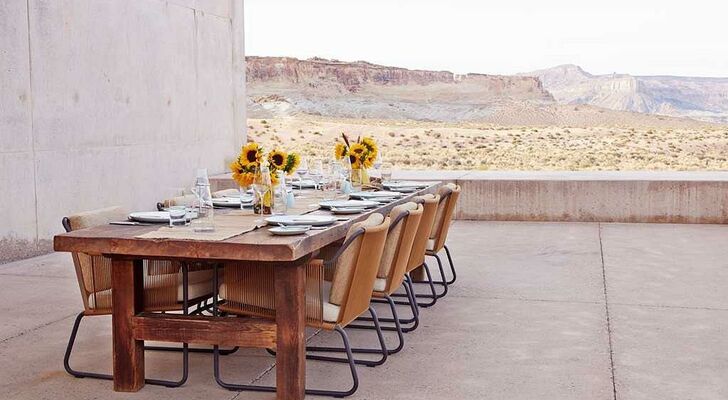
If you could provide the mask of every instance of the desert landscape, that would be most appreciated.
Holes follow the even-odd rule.
[[[298,151],[306,157],[329,158],[333,156],[333,144],[343,131],[353,137],[368,135],[374,137],[380,144],[384,161],[404,169],[468,169],[493,170],[728,170],[728,127],[676,128],[561,127],[555,126],[496,126],[473,123],[445,123],[364,119],[343,119],[309,116],[249,120],[249,139],[257,141],[269,148],[283,142],[286,149]]]
[[[556,170],[728,170],[728,125],[715,122],[722,119],[719,106],[710,114],[693,108],[693,115],[711,115],[706,119],[684,118],[685,111],[669,104],[688,104],[680,99],[680,85],[675,84],[670,99],[649,98],[642,92],[633,94],[641,99],[646,112],[631,111],[635,103],[624,91],[607,92],[610,79],[629,81],[638,92],[647,78],[617,77],[598,77],[566,68],[530,75],[508,76],[476,74],[458,75],[445,71],[416,71],[361,62],[348,63],[333,60],[266,57],[247,57],[248,108],[248,138],[269,147],[282,143],[287,150],[297,150],[307,157],[332,158],[334,144],[342,132],[354,137],[368,135],[380,142],[384,161],[406,169]],[[717,104],[721,93],[704,93],[704,104]],[[686,95],[698,104],[694,84]],[[694,78],[671,78],[671,82],[695,82]],[[605,100],[604,93],[613,93],[612,102]],[[576,76],[574,84],[567,84],[568,76]],[[547,89],[553,84],[556,96]],[[660,79],[664,87],[668,79]]]

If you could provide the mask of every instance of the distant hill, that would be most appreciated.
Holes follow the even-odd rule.
[[[671,76],[635,76],[626,74],[592,75],[576,65],[562,65],[557,67],[525,73],[520,75],[538,77],[546,88],[560,104],[586,104],[615,110],[693,118],[706,121],[724,123],[728,122],[728,78],[675,77]]]
[[[689,127],[702,125],[696,121],[612,110],[588,105],[563,105],[543,86],[540,77],[473,74],[458,75],[447,71],[412,70],[373,64],[364,61],[346,62],[316,58],[305,60],[287,57],[250,57],[246,58],[248,114],[251,118],[268,118],[303,114],[329,117],[458,122],[478,122],[511,125],[613,126]]]

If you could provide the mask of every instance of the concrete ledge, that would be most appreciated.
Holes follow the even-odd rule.
[[[724,224],[728,222],[728,172],[610,171],[442,171],[396,171],[394,179],[425,180],[439,180],[458,183],[463,190],[456,214],[457,219],[509,221],[633,222],[696,223]],[[223,189],[235,186],[229,174],[213,177],[213,188]]]
[[[394,175],[399,179],[439,179],[456,182],[461,185],[463,191],[456,215],[458,219],[514,221],[636,222],[695,223],[728,223],[728,172],[602,171],[589,172],[551,171],[431,171],[402,171]]]

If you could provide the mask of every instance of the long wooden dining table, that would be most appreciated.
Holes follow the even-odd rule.
[[[120,392],[137,392],[145,385],[144,340],[196,344],[276,349],[276,391],[278,400],[292,400],[303,399],[305,395],[305,265],[318,250],[344,238],[351,225],[375,212],[386,214],[395,206],[411,200],[415,196],[435,192],[441,183],[437,182],[392,202],[336,223],[323,230],[312,230],[298,236],[272,236],[265,227],[220,241],[165,239],[144,239],[137,236],[156,230],[159,226],[104,225],[56,235],[53,248],[57,251],[105,255],[112,260],[113,389]],[[143,312],[143,259],[161,259],[191,262],[221,262],[250,261],[273,265],[276,314],[275,321],[247,318],[231,318],[197,315],[193,316]],[[328,215],[330,211],[318,210],[310,214]]]

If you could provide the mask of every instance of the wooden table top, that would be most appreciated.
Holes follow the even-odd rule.
[[[353,215],[348,221],[337,222],[324,230],[312,230],[302,235],[292,236],[274,236],[267,232],[267,227],[262,228],[221,241],[207,241],[168,239],[143,239],[136,236],[158,229],[159,225],[147,226],[102,225],[54,236],[54,251],[77,252],[120,257],[129,256],[144,258],[224,260],[233,261],[260,261],[285,262],[298,260],[329,244],[344,238],[351,225],[368,217],[371,213],[378,212],[386,215],[393,207],[411,200],[413,197],[429,193],[436,193],[439,182],[393,202],[357,215]],[[310,215],[332,215],[328,210],[318,210]]]

